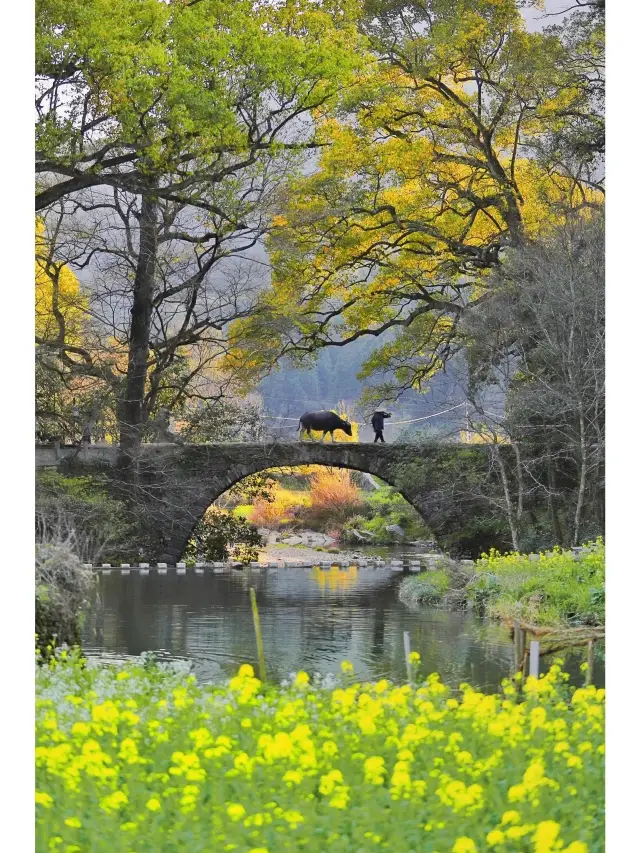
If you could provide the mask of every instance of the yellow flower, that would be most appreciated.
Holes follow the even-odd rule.
[[[501,843],[505,840],[505,834],[500,830],[492,830],[486,835],[486,840],[489,846],[494,846]]]
[[[246,811],[243,805],[238,803],[230,803],[227,807],[226,811],[228,816],[234,821],[238,821],[244,817],[246,813]]]
[[[72,828],[80,828],[82,825],[81,821],[75,817],[65,819],[64,823],[68,826]]]
[[[37,805],[41,805],[46,808],[50,808],[53,803],[53,799],[50,795],[45,792],[35,791],[35,801]]]
[[[298,784],[302,781],[302,775],[300,771],[294,770],[289,770],[283,775],[283,780],[287,785],[291,785]]]
[[[155,797],[153,797],[146,801],[146,808],[151,811],[155,812],[161,809],[161,803],[159,799]]]
[[[520,815],[518,811],[512,810],[507,810],[503,815],[501,821],[501,825],[507,825],[512,823],[516,823],[520,821]]]
[[[550,853],[560,832],[560,826],[556,821],[547,820],[539,823],[533,837],[535,848],[535,853]]]
[[[588,847],[584,842],[580,841],[574,841],[567,847],[561,853],[588,853]]]
[[[92,706],[92,718],[94,722],[105,722],[110,724],[116,721],[119,715],[118,710],[114,703],[108,700],[102,704]]]
[[[309,675],[303,671],[299,671],[296,676],[294,683],[296,687],[306,687],[309,683]]]
[[[345,660],[341,662],[341,669],[344,674],[353,674],[354,669],[352,664],[351,663],[351,662]]]
[[[477,848],[474,841],[470,838],[466,836],[463,836],[458,838],[451,849],[451,853],[477,853]]]
[[[238,672],[238,676],[241,677],[254,678],[254,670],[252,666],[248,664],[244,664],[240,666]]]
[[[108,813],[119,809],[123,806],[128,803],[128,797],[125,792],[118,790],[101,799],[100,804],[101,808]]]
[[[414,664],[416,664],[420,662],[421,658],[419,653],[415,651],[413,651],[409,653],[408,658],[409,663]]]

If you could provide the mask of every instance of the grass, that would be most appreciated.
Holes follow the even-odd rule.
[[[345,662],[340,684],[313,683],[303,671],[283,687],[261,683],[247,664],[227,685],[199,686],[193,676],[136,662],[119,667],[86,666],[77,655],[62,653],[60,659],[38,667],[36,713],[36,849],[83,853],[167,853],[217,851],[248,853],[419,851],[427,853],[514,853],[601,853],[604,849],[603,689],[583,688],[570,692],[559,664],[546,677],[525,682],[521,701],[507,680],[500,695],[485,695],[463,684],[454,694],[434,675],[418,680],[419,656],[413,655],[414,685],[352,682],[352,668]]]
[[[589,544],[590,550],[577,556],[572,552],[556,548],[551,554],[541,553],[533,561],[529,556],[516,553],[502,555],[494,551],[482,556],[475,564],[476,578],[469,586],[468,590],[477,607],[485,609],[488,615],[508,621],[517,615],[525,621],[541,625],[556,626],[582,624],[603,626],[605,619],[604,577],[605,573],[605,549],[602,540]]]

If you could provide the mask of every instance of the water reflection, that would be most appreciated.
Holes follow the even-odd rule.
[[[220,574],[170,573],[164,576],[140,574],[99,576],[96,602],[85,626],[83,641],[86,654],[121,658],[152,650],[161,657],[193,660],[197,677],[206,682],[230,675],[242,661],[257,663],[248,588],[256,588],[269,678],[278,680],[299,669],[323,674],[340,672],[340,661],[350,659],[359,679],[391,678],[398,681],[405,679],[403,632],[409,630],[412,648],[421,653],[424,674],[436,670],[446,682],[457,686],[463,680],[485,689],[496,688],[511,667],[512,647],[505,629],[468,614],[425,609],[410,610],[398,602],[396,587],[401,577],[388,569],[356,568],[313,568]]]
[[[328,590],[332,592],[339,590],[346,591],[351,589],[356,586],[358,578],[358,568],[354,565],[347,568],[341,568],[337,566],[332,566],[328,569],[323,569],[318,566],[313,567],[311,571],[311,577],[321,590]]]

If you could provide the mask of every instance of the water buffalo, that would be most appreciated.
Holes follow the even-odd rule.
[[[319,412],[307,412],[302,415],[300,419],[298,430],[303,430],[300,434],[300,439],[302,439],[305,432],[312,438],[310,430],[323,432],[322,440],[324,441],[327,433],[330,433],[333,442],[333,432],[337,429],[343,430],[348,436],[352,436],[352,431],[351,424],[341,418],[333,411],[321,411]]]

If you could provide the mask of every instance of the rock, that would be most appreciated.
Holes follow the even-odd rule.
[[[350,531],[350,536],[360,542],[364,542],[368,541],[367,537],[363,535],[360,531],[354,529]]]
[[[405,533],[402,527],[396,524],[392,524],[385,527],[386,531],[395,535],[401,538],[405,538]]]

